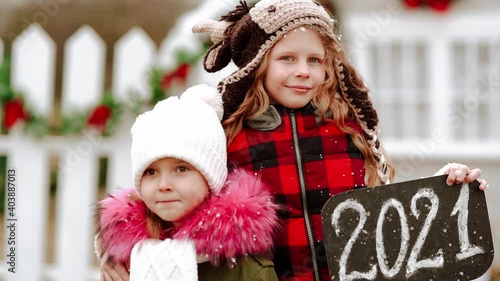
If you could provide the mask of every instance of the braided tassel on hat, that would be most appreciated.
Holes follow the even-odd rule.
[[[370,147],[377,165],[377,176],[382,184],[390,184],[391,174],[393,172],[390,168],[384,152],[379,141],[378,116],[369,97],[367,92],[356,91],[355,93],[350,92],[346,85],[350,85],[350,83],[346,83],[347,78],[346,75],[350,75],[345,72],[343,63],[340,58],[335,58],[335,66],[336,74],[338,77],[341,96],[347,104],[358,123],[361,127],[364,133],[366,139]]]

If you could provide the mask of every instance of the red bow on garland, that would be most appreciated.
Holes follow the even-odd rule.
[[[25,121],[29,119],[29,115],[28,113],[24,108],[24,106],[22,100],[18,99],[14,99],[4,102],[4,106],[3,110],[4,114],[3,119],[5,127],[9,130],[18,122],[16,121]]]
[[[171,85],[174,79],[179,79],[182,81],[184,81],[189,73],[190,68],[190,64],[186,63],[183,63],[179,65],[177,69],[164,75],[160,83],[162,89],[167,90]]]
[[[404,0],[405,5],[410,8],[415,8],[426,5],[439,12],[444,12],[448,10],[451,2],[453,0]]]
[[[102,132],[105,132],[108,121],[110,118],[112,114],[112,110],[107,106],[102,104],[99,104],[94,110],[89,117],[87,121],[87,125],[95,128]]]
[[[100,104],[97,105],[88,116],[86,125],[89,127],[92,127],[98,130],[104,135],[109,135],[113,130],[119,120],[123,112],[123,103],[116,100],[114,96],[111,92],[106,92],[103,97]]]

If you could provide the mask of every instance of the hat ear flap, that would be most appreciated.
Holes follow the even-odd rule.
[[[204,61],[204,69],[209,72],[214,72],[218,71],[222,69],[230,63],[231,59],[231,50],[229,45],[223,41],[216,44],[209,48],[205,56]]]

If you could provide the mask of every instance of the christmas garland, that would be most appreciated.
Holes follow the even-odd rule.
[[[145,100],[135,93],[130,93],[124,101],[117,101],[110,90],[103,95],[101,102],[90,108],[83,109],[76,113],[73,109],[71,114],[62,116],[62,125],[54,125],[49,122],[49,118],[37,115],[26,103],[22,93],[16,92],[11,87],[9,75],[10,71],[10,63],[7,57],[0,67],[0,134],[9,133],[18,123],[24,123],[24,132],[40,137],[47,135],[58,135],[81,134],[85,130],[92,128],[99,130],[103,135],[111,135],[115,126],[119,123],[124,112],[131,112],[137,114],[144,111],[145,107],[150,107],[170,95],[186,88],[186,79],[190,72],[191,68],[206,52],[210,39],[206,36],[200,40],[200,36],[192,33],[192,27],[202,19],[217,19],[234,7],[234,0],[207,0],[200,3],[198,7],[181,16],[167,37],[164,46],[160,63],[165,66],[165,70],[154,68],[149,71],[150,96]],[[257,0],[248,0],[248,2],[254,4]],[[326,0],[319,0],[326,4]]]
[[[81,135],[85,129],[95,129],[104,136],[110,136],[122,118],[124,112],[140,113],[146,108],[151,107],[159,101],[171,95],[170,91],[173,85],[186,87],[186,79],[190,72],[191,68],[206,51],[206,47],[193,53],[188,53],[181,51],[176,53],[177,62],[175,68],[168,71],[157,68],[150,69],[149,82],[151,92],[148,99],[142,99],[133,93],[129,93],[124,101],[116,100],[111,90],[106,92],[99,103],[90,108],[76,110],[72,110],[72,113],[63,115],[61,125],[57,126],[51,125],[50,118],[37,114],[26,101],[24,94],[12,88],[10,80],[10,60],[7,55],[0,66],[0,104],[1,132],[8,134],[18,123],[23,123],[23,132],[38,137],[42,137],[46,135]]]
[[[449,10],[450,5],[453,0],[403,0],[405,4],[406,7],[411,8],[416,8],[424,6],[427,6],[436,11],[441,12],[445,12]]]

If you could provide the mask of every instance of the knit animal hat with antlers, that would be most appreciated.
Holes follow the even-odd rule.
[[[222,17],[220,21],[206,20],[193,27],[195,33],[209,32],[211,39],[214,43],[209,49],[204,59],[204,67],[209,72],[216,72],[228,65],[231,60],[238,66],[238,70],[220,82],[219,89],[223,96],[225,119],[233,113],[243,101],[247,90],[254,80],[255,71],[267,52],[280,39],[282,35],[299,26],[306,25],[312,28],[324,36],[334,39],[333,25],[334,21],[321,5],[314,1],[308,0],[263,0],[250,8],[244,1],[240,1],[240,5],[226,15]]]
[[[336,52],[334,62],[334,74],[339,82],[336,91],[349,106],[350,114],[362,127],[366,138],[372,147],[373,154],[378,167],[377,172],[381,182],[388,184],[391,172],[387,167],[387,163],[378,138],[378,117],[366,89],[359,90],[363,83],[356,73],[346,57],[344,50],[334,30],[335,21],[320,3],[312,0],[261,0],[251,8],[243,1],[233,10],[221,17],[220,21],[208,20],[203,21],[193,27],[193,32],[198,33],[208,32],[214,44],[209,49],[204,58],[204,69],[209,72],[216,72],[227,66],[232,60],[238,69],[219,83],[218,89],[222,94],[224,109],[223,121],[233,114],[242,103],[248,90],[254,82],[256,70],[267,53],[283,35],[299,26],[306,26],[316,31],[331,43]]]

